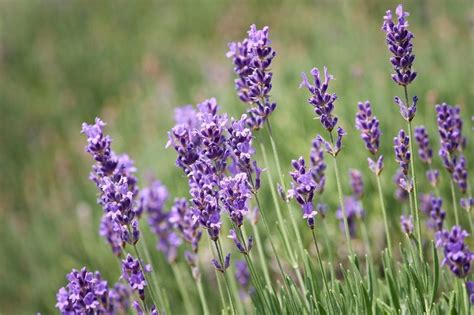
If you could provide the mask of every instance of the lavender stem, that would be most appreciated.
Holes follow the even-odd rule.
[[[393,257],[392,252],[392,244],[391,239],[386,210],[383,194],[382,190],[382,186],[380,180],[380,175],[376,175],[376,179],[378,188],[379,197],[381,205],[384,222],[385,229],[387,240],[387,246],[390,257]]]

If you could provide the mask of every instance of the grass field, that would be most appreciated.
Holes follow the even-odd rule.
[[[87,179],[92,161],[84,151],[85,139],[80,133],[81,123],[99,116],[108,123],[106,131],[112,135],[115,151],[128,153],[136,162],[142,180],[149,171],[169,187],[172,196],[187,196],[187,183],[180,170],[174,166],[175,152],[165,148],[167,132],[173,125],[173,108],[185,104],[195,104],[214,95],[225,112],[238,117],[244,110],[234,91],[232,64],[225,56],[228,42],[243,39],[250,24],[268,25],[277,56],[274,61],[272,98],[279,105],[271,120],[285,171],[290,170],[290,159],[309,154],[310,141],[321,129],[306,101],[307,91],[298,88],[301,72],[326,65],[336,79],[331,87],[338,95],[336,112],[348,133],[347,150],[339,155],[346,186],[348,168],[360,168],[366,173],[367,188],[364,200],[371,232],[375,239],[381,238],[383,227],[373,184],[366,171],[366,153],[353,123],[357,102],[370,99],[382,126],[382,151],[386,158],[386,170],[383,179],[393,235],[401,235],[398,221],[403,208],[394,202],[392,178],[397,165],[393,160],[392,139],[403,123],[392,97],[402,92],[390,79],[391,67],[383,33],[380,29],[385,10],[397,6],[395,1],[199,1],[148,1],[108,1],[89,3],[81,1],[4,1],[0,5],[0,314],[54,313],[55,293],[66,282],[64,275],[72,269],[85,265],[101,273],[112,282],[119,276],[119,268],[107,245],[96,232],[102,211],[96,203],[95,186]],[[465,122],[464,133],[472,132],[474,109],[474,7],[471,1],[436,1],[420,0],[407,2],[406,9],[411,12],[410,27],[414,34],[415,67],[419,76],[410,87],[410,93],[418,95],[420,99],[415,125],[424,124],[434,136],[436,120],[434,105],[440,102],[460,105]],[[158,276],[165,285],[176,314],[182,313],[178,292],[169,267],[160,253],[153,251],[154,265]],[[329,170],[325,201],[330,204],[330,214],[337,208],[336,187]],[[329,215],[330,234],[334,241],[343,240],[334,215]],[[271,206],[268,184],[263,183],[264,205]],[[466,155],[473,160],[474,144],[471,138]],[[449,186],[446,180],[441,188],[448,197]],[[428,184],[421,180],[420,191],[428,190]],[[211,278],[205,289],[210,292],[214,289]],[[148,244],[152,249],[153,236],[147,234]],[[379,250],[382,244],[374,243],[374,249]],[[300,218],[300,212],[294,207],[296,217]],[[440,159],[436,159],[435,165],[441,167]]]

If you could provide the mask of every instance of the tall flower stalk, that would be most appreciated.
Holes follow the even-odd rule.
[[[412,65],[415,59],[413,52],[413,45],[412,40],[414,37],[413,33],[408,30],[408,22],[406,18],[409,16],[409,12],[403,12],[403,5],[398,5],[395,12],[396,18],[394,23],[391,10],[386,11],[383,24],[382,29],[386,34],[386,42],[389,50],[392,54],[390,61],[395,72],[392,76],[394,82],[403,87],[405,100],[403,101],[396,96],[395,102],[399,107],[403,119],[407,122],[408,134],[409,139],[413,139],[412,122],[416,112],[417,96],[413,97],[413,102],[410,102],[408,94],[408,85],[414,81],[417,75],[412,69]],[[420,257],[422,257],[421,225],[419,217],[419,212],[417,190],[416,172],[413,157],[409,162],[411,165],[411,177],[413,181],[413,187],[410,193],[413,206],[417,236],[418,246]],[[409,141],[409,151],[414,153],[413,146],[413,141]]]

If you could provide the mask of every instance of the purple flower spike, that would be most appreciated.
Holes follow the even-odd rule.
[[[168,220],[180,233],[183,239],[187,242],[191,244],[194,253],[197,253],[198,249],[198,244],[202,236],[202,232],[200,228],[199,221],[193,219],[193,211],[189,206],[187,201],[183,198],[179,199],[175,199],[174,203],[171,209]]]
[[[145,288],[147,284],[146,280],[141,268],[139,260],[135,258],[131,255],[127,253],[127,257],[122,261],[122,278],[126,280],[130,287],[139,294],[140,299],[145,300]],[[146,273],[152,270],[145,270]]]
[[[407,86],[416,78],[416,72],[412,71],[412,65],[415,58],[412,52],[413,48],[412,40],[414,36],[408,29],[408,23],[406,19],[409,15],[409,13],[403,11],[402,4],[396,7],[396,24],[394,23],[392,13],[389,9],[385,14],[382,30],[386,33],[386,42],[389,50],[393,55],[390,60],[395,72],[392,76],[392,78],[398,85]]]
[[[418,97],[414,95],[412,105],[406,104],[398,97],[394,97],[394,101],[399,107],[401,116],[407,121],[412,121],[416,113]]]
[[[414,133],[414,137],[416,142],[418,145],[418,152],[420,159],[424,162],[428,164],[431,164],[433,152],[430,146],[428,133],[427,132],[424,126],[417,126],[419,127],[415,127]]]
[[[342,144],[343,136],[347,135],[347,133],[341,127],[337,127],[337,137],[335,142],[334,145],[325,140],[322,136],[318,134],[316,138],[320,143],[324,144],[325,148],[326,148],[326,152],[334,157],[336,157],[342,148]]]
[[[400,186],[400,182],[404,180],[405,177],[403,173],[400,169],[397,169],[397,171],[395,175],[393,177],[393,181],[396,185],[397,187],[395,191],[395,198],[400,201],[403,202],[408,200],[409,195],[409,191],[408,191]]]
[[[312,177],[316,184],[316,191],[321,194],[324,190],[325,184],[325,176],[326,164],[324,161],[324,154],[321,141],[316,137],[312,142],[312,146],[310,154],[311,170]]]
[[[289,199],[295,199],[301,207],[303,211],[303,218],[307,220],[308,225],[312,230],[314,227],[314,218],[317,214],[313,207],[313,201],[315,190],[317,189],[317,185],[313,178],[311,171],[307,171],[305,160],[301,157],[297,160],[293,160],[292,165],[295,170],[289,174],[292,177],[293,181],[291,184],[292,188],[288,191],[287,195]]]
[[[234,243],[239,251],[240,252],[244,254],[248,254],[250,251],[253,245],[253,240],[251,236],[248,238],[247,243],[246,245],[242,244],[238,238],[236,232],[232,229],[229,230],[230,235],[228,237],[234,241]]]
[[[312,95],[308,100],[308,103],[314,107],[314,111],[325,129],[331,132],[337,123],[338,119],[334,114],[333,116],[334,104],[337,98],[336,94],[327,92],[330,80],[334,79],[332,75],[329,74],[326,67],[324,67],[324,74],[325,78],[322,82],[319,69],[315,68],[311,69],[311,75],[314,77],[313,84],[309,83],[308,79],[305,73],[302,73],[302,81],[299,88],[306,87]]]
[[[453,106],[443,103],[436,105],[437,119],[438,130],[440,137],[441,151],[445,151],[451,154],[457,150],[462,151],[466,144],[466,138],[462,134],[462,120],[460,116],[460,108],[457,106]]]
[[[384,165],[383,163],[384,159],[382,154],[377,160],[378,161],[375,161],[370,158],[367,159],[370,170],[376,175],[378,176],[382,172]]]
[[[437,247],[443,247],[445,257],[442,262],[442,265],[447,265],[456,277],[463,278],[467,276],[470,270],[471,262],[474,258],[474,254],[469,249],[464,240],[469,234],[459,226],[454,226],[451,231],[445,230],[441,231],[436,234],[436,243]]]
[[[359,102],[358,105],[358,111],[355,120],[356,128],[360,131],[362,140],[363,140],[367,149],[370,153],[375,154],[378,152],[380,143],[380,137],[381,133],[378,119],[372,115],[372,111],[370,101],[363,102],[365,103]]]
[[[397,137],[394,138],[394,144],[395,158],[397,162],[398,162],[403,173],[406,177],[408,175],[408,171],[410,160],[411,154],[409,150],[409,143],[410,139],[406,134],[404,130],[400,130]]]
[[[402,215],[400,218],[400,224],[403,232],[410,235],[413,234],[414,227],[412,218],[411,214],[410,216],[406,216]]]
[[[238,282],[244,289],[247,289],[249,285],[250,281],[250,274],[249,270],[245,261],[239,260],[235,262],[235,264],[236,270],[235,275]]]
[[[466,288],[469,298],[471,304],[474,305],[474,281],[467,281],[466,284]]]
[[[122,310],[126,310],[128,306],[127,302],[115,299],[115,293],[114,289],[110,290],[106,281],[102,279],[99,272],[90,272],[84,267],[79,271],[74,269],[67,276],[68,284],[60,289],[57,294],[57,301],[56,306],[62,314],[113,314]]]
[[[360,201],[353,196],[348,196],[350,197],[345,197],[344,202],[345,210],[347,218],[349,229],[349,233],[352,239],[356,234],[356,219],[361,218],[365,216],[365,212]],[[336,213],[336,217],[340,220],[340,227],[343,232],[345,228],[343,212],[341,208],[339,207]]]
[[[267,25],[263,29],[258,30],[255,25],[251,25],[247,38],[240,42],[234,42],[229,44],[229,51],[226,56],[233,59],[234,69],[238,77],[235,81],[235,87],[241,100],[246,103],[250,103],[256,105],[248,110],[249,117],[247,121],[249,127],[260,130],[268,117],[276,109],[276,104],[270,102],[269,96],[272,86],[271,80],[273,73],[269,70],[273,59],[277,54],[270,46],[271,42],[269,39],[269,29]]]
[[[148,223],[152,232],[158,237],[158,241],[156,247],[160,251],[166,256],[169,262],[175,262],[177,255],[177,248],[181,245],[181,241],[173,230],[173,224],[170,220],[170,213],[164,211],[164,205],[168,198],[168,191],[164,185],[158,180],[153,180],[148,187],[141,190],[139,201],[139,208],[148,214]]]
[[[427,224],[436,231],[442,231],[443,227],[444,220],[446,215],[446,212],[441,208],[442,206],[442,199],[434,196],[431,196],[431,209],[429,214],[430,216],[430,220]]]
[[[467,188],[467,180],[468,176],[467,169],[466,160],[462,154],[458,156],[460,157],[455,156],[453,157],[454,169],[453,174],[452,172],[452,177],[454,181],[458,186],[459,190],[464,194],[466,192]]]
[[[434,188],[438,186],[440,179],[440,174],[439,170],[435,169],[431,169],[426,172],[426,177],[427,179]]]
[[[243,223],[243,218],[248,214],[248,203],[252,195],[251,186],[245,173],[239,173],[234,176],[226,177],[221,180],[220,185],[221,189],[219,193],[220,199],[221,202],[229,213],[231,219],[239,228]]]
[[[229,268],[230,264],[230,259],[231,255],[229,252],[224,259],[224,262],[222,267],[221,263],[216,260],[217,259],[212,259],[211,261],[215,269],[223,273]]]
[[[351,169],[349,173],[350,181],[351,186],[353,191],[353,195],[358,199],[361,199],[363,195],[364,191],[364,185],[362,177],[362,173],[359,170]]]
[[[473,207],[474,209],[474,198],[472,197],[467,197],[465,198],[461,198],[460,200],[460,204],[461,208],[465,209],[468,213]]]

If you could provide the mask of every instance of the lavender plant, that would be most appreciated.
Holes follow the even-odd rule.
[[[168,284],[160,280],[171,267],[183,301],[183,308],[189,315],[196,312],[193,302],[197,294],[204,313],[251,314],[440,314],[447,313],[468,314],[474,295],[471,266],[474,255],[469,248],[471,242],[458,213],[455,185],[462,196],[459,203],[470,214],[474,201],[470,194],[467,170],[466,138],[462,133],[461,109],[444,103],[435,107],[441,147],[438,155],[451,178],[452,209],[443,203],[441,174],[434,168],[435,158],[426,127],[420,126],[412,133],[411,122],[416,115],[417,96],[410,103],[407,88],[415,79],[412,33],[408,29],[407,14],[400,5],[396,9],[394,22],[391,11],[386,12],[383,25],[394,71],[391,78],[404,89],[405,99],[394,98],[409,131],[401,129],[393,141],[394,155],[398,170],[395,176],[397,205],[390,204],[389,210],[394,212],[408,200],[411,211],[400,216],[400,229],[391,228],[381,180],[385,157],[380,152],[381,125],[368,101],[358,103],[355,124],[368,153],[368,168],[375,176],[386,237],[381,258],[372,254],[370,238],[378,232],[368,233],[365,220],[378,210],[365,188],[362,171],[351,169],[349,173],[350,194],[344,195],[338,162],[346,133],[335,114],[336,94],[328,91],[332,77],[325,66],[322,73],[316,67],[311,70],[311,82],[304,73],[301,85],[311,93],[308,102],[327,134],[317,134],[311,144],[309,160],[301,156],[291,162],[291,188],[287,189],[280,164],[278,152],[271,128],[270,117],[277,107],[270,97],[273,75],[271,66],[276,53],[270,45],[269,28],[258,29],[252,24],[245,40],[229,44],[227,56],[232,59],[236,75],[235,86],[239,99],[250,107],[237,119],[221,112],[216,99],[210,98],[195,106],[188,105],[175,110],[175,124],[168,134],[167,147],[172,147],[177,155],[175,164],[182,172],[187,192],[185,197],[175,197],[171,205],[166,204],[172,193],[158,180],[151,180],[148,187],[139,189],[133,161],[126,155],[118,155],[111,149],[112,139],[103,133],[105,123],[97,117],[93,124],[83,124],[82,131],[87,137],[86,150],[95,160],[90,177],[98,189],[98,202],[103,210],[99,233],[109,244],[120,265],[120,280],[111,288],[98,272],[89,272],[85,267],[67,274],[67,285],[58,291],[56,308],[63,314],[114,314],[131,312],[133,308],[137,314],[154,314],[178,312],[179,306],[169,305],[165,292]],[[413,141],[418,144],[418,159],[428,167],[426,177],[435,193],[422,194],[418,200]],[[338,204],[333,210],[331,193],[325,193],[327,175],[325,153],[333,159]],[[325,218],[339,222],[350,255],[331,247],[343,236],[328,234]],[[261,135],[262,128],[267,130],[280,181],[274,183]],[[358,221],[362,224],[365,246],[365,270],[351,241],[358,236]],[[419,211],[425,213],[433,240],[423,247]],[[304,229],[293,217],[290,200],[296,200],[308,229]],[[157,239],[155,254],[164,259],[152,259],[144,241],[151,235]],[[261,189],[270,189],[275,207],[260,202]],[[270,226],[274,210],[281,243],[274,242]],[[254,142],[257,137],[260,141],[260,149],[266,169],[260,169]],[[396,253],[391,240],[398,240],[400,230],[407,236]],[[288,213],[281,212],[277,191],[288,206]],[[202,284],[214,289],[217,284],[221,303]],[[450,228],[446,217],[453,210],[456,224]],[[262,171],[267,173],[268,187],[261,180]],[[290,234],[285,218],[288,214],[293,229]],[[142,245],[145,259],[141,258],[137,245]],[[185,261],[190,269],[183,271],[181,261]],[[308,243],[306,232],[311,231],[312,243]],[[207,234],[208,248],[200,240]],[[286,253],[286,261],[280,254],[281,246]],[[325,238],[324,246],[318,239],[322,233]],[[145,216],[149,226],[139,224]],[[273,255],[267,255],[267,240]],[[344,147],[354,147],[353,143],[344,143]],[[260,236],[261,224],[266,234]],[[187,285],[194,280],[197,286]],[[246,233],[250,226],[252,235]]]

